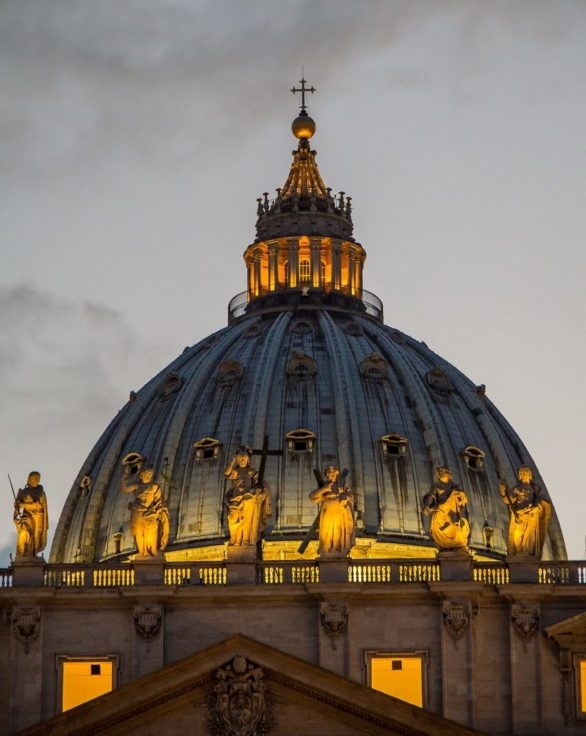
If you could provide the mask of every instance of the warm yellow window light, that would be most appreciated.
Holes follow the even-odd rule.
[[[113,690],[113,662],[109,660],[64,660],[62,664],[62,711],[68,710]]]
[[[586,659],[581,659],[579,662],[580,686],[580,713],[586,713]]]
[[[422,659],[416,656],[378,656],[371,659],[370,666],[371,687],[384,693],[420,707],[423,707],[423,682]]]

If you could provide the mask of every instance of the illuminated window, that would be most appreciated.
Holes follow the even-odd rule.
[[[576,679],[576,714],[577,718],[582,719],[586,718],[586,656],[582,654],[574,655],[574,663]]]
[[[427,660],[426,652],[399,653],[365,652],[365,659],[368,681],[368,685],[374,689],[420,707],[424,707],[425,699],[425,684],[424,679]]]
[[[300,282],[310,282],[310,261],[307,259],[302,259],[299,263],[299,276]]]
[[[79,705],[111,691],[116,685],[115,681],[118,657],[114,655],[102,658],[77,658],[58,655],[57,659],[60,684],[60,711],[66,711]]]

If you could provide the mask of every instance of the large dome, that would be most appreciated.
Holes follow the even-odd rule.
[[[126,559],[134,553],[127,496],[119,491],[125,465],[152,464],[168,501],[171,529],[166,555],[171,559],[221,559],[225,555],[227,536],[224,502],[226,487],[224,470],[236,448],[244,444],[260,451],[267,437],[269,450],[283,452],[266,456],[266,479],[273,493],[273,514],[263,540],[263,558],[294,558],[317,513],[307,494],[316,487],[313,469],[332,463],[348,469],[348,483],[357,497],[357,538],[352,557],[432,557],[436,552],[421,515],[421,498],[429,490],[437,466],[446,465],[468,494],[472,551],[484,557],[505,556],[509,512],[498,492],[499,477],[513,485],[519,465],[529,465],[543,488],[537,468],[517,434],[479,387],[422,343],[382,323],[382,304],[362,288],[363,248],[352,237],[351,202],[343,193],[333,196],[322,180],[307,138],[300,137],[288,178],[274,200],[258,199],[257,239],[245,250],[248,291],[231,301],[228,326],[188,349],[143,387],[114,418],[82,466],[61,514],[51,553],[51,562],[91,562]],[[554,512],[543,555],[547,559],[566,559],[563,537]],[[315,540],[304,553],[307,558],[317,556]]]

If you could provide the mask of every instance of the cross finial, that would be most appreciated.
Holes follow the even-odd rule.
[[[302,97],[302,103],[300,107],[302,113],[307,113],[305,99],[305,92],[313,93],[316,91],[314,87],[306,87],[306,81],[302,73],[302,78],[299,82],[301,86],[300,88],[293,87],[290,91],[294,94],[301,91]]]

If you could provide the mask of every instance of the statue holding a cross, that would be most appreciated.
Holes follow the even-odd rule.
[[[227,517],[230,537],[229,546],[254,546],[259,541],[268,519],[272,514],[270,489],[264,479],[264,466],[267,454],[274,454],[274,451],[268,451],[266,439],[264,448],[255,454],[262,454],[261,468],[258,472],[251,467],[250,460],[253,450],[245,445],[239,447],[225,471],[225,476],[230,482],[225,499],[227,510]]]

